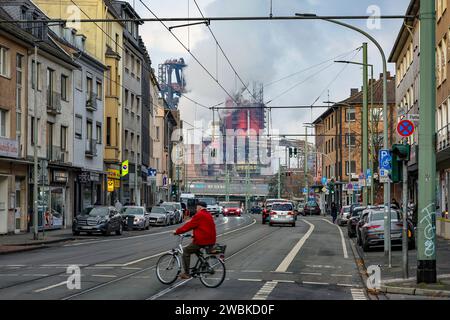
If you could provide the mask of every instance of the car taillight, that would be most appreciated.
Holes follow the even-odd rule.
[[[288,215],[294,215],[294,213],[292,212],[288,212]]]
[[[364,227],[368,230],[374,229],[377,229],[381,227],[381,225],[375,225],[371,226],[366,226]]]
[[[272,212],[271,210],[270,215],[275,215],[277,213],[273,211]]]

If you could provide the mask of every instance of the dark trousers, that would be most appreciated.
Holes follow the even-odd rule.
[[[183,266],[186,274],[189,274],[190,262],[190,260],[191,254],[198,253],[201,247],[200,246],[193,243],[192,243],[183,249],[183,258],[182,256],[183,262]]]

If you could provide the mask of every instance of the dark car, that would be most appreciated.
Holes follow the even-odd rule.
[[[304,214],[307,215],[319,215],[321,214],[321,210],[319,206],[316,201],[308,201],[304,208]]]
[[[351,213],[351,215],[348,220],[347,227],[347,232],[349,237],[351,238],[356,236],[356,227],[359,221],[363,211],[367,208],[365,207],[355,207]]]
[[[260,206],[252,206],[252,208],[250,210],[251,213],[254,214],[261,214],[263,210],[262,209]]]
[[[74,235],[79,235],[81,231],[89,234],[101,232],[104,235],[108,235],[112,232],[114,232],[118,235],[122,235],[123,227],[122,217],[119,213],[115,207],[109,206],[96,206],[89,210],[74,218],[72,226],[72,231]]]
[[[136,206],[124,206],[121,210],[121,214],[123,218],[124,229],[139,229],[144,230],[144,229],[148,230],[150,225],[149,220],[149,215],[144,207]]]

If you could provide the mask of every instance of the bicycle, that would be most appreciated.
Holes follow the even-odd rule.
[[[226,245],[217,244],[214,246],[201,248],[200,253],[196,253],[197,261],[194,267],[190,269],[190,273],[193,278],[199,278],[203,285],[209,288],[215,288],[221,285],[225,279],[226,271],[224,260],[224,254],[226,249]],[[193,237],[190,235],[179,235],[178,245],[169,252],[161,256],[158,260],[156,268],[157,279],[164,284],[168,285],[174,283],[181,272],[182,265],[180,257],[183,255],[183,247],[182,245],[184,238]],[[219,258],[215,256],[219,254]]]

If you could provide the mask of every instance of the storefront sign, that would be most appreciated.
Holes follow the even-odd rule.
[[[115,189],[119,189],[120,187],[120,180],[114,180],[114,187]]]
[[[120,180],[121,176],[120,174],[120,170],[113,169],[109,169],[107,170],[108,174],[108,179],[116,179]]]
[[[68,179],[68,172],[64,171],[53,171],[53,182],[58,183],[67,183]]]
[[[107,191],[109,192],[113,192],[114,190],[114,180],[108,179],[107,186]]]
[[[99,182],[100,180],[100,175],[97,173],[91,172],[90,175],[90,181],[93,182]]]
[[[18,158],[18,141],[16,140],[9,139],[0,137],[0,156]]]

